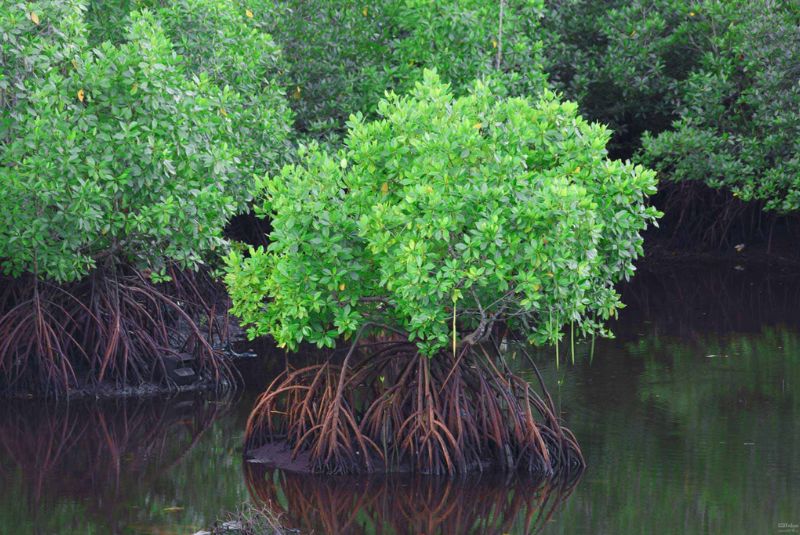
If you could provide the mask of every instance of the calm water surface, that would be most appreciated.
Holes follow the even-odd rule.
[[[543,533],[725,533],[780,534],[782,524],[800,524],[800,278],[782,273],[730,266],[643,271],[623,292],[627,307],[614,327],[618,338],[576,347],[575,362],[555,367],[553,349],[538,354],[544,376],[567,424],[576,433],[590,467],[575,485],[554,486],[527,478],[473,477],[462,481],[421,477],[339,478],[293,475],[241,462],[242,429],[255,392],[246,392],[231,400],[192,396],[162,400],[47,405],[33,402],[3,402],[0,421],[0,534],[192,534],[249,500],[282,513],[285,524],[320,533],[522,533],[538,529]],[[252,368],[245,373],[254,385],[269,372]],[[511,361],[520,374],[531,374],[522,358]]]

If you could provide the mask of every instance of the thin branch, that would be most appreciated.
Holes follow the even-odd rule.
[[[496,70],[499,70],[501,65],[502,59],[502,49],[503,27],[503,21],[505,4],[505,0],[500,0],[499,26],[498,29],[497,50],[496,65]]]

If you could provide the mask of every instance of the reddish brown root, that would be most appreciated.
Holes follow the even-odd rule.
[[[574,436],[561,425],[547,393],[541,395],[528,383],[507,370],[502,371],[487,352],[480,355],[466,348],[457,358],[445,351],[431,358],[419,354],[412,344],[394,343],[368,355],[353,366],[326,363],[285,372],[276,379],[258,400],[248,421],[246,432],[247,448],[254,448],[271,441],[286,440],[296,453],[308,452],[313,471],[343,473],[379,470],[453,474],[481,470],[490,465],[509,471],[523,470],[548,476],[582,469],[584,461]]]
[[[231,373],[221,353],[215,348],[226,334],[227,324],[217,320],[218,310],[224,311],[209,281],[195,274],[173,270],[171,283],[155,285],[146,276],[132,269],[119,269],[111,271],[98,270],[80,282],[61,285],[26,277],[9,281],[0,298],[0,389],[62,395],[78,385],[108,383],[125,386],[153,382],[170,386],[164,360],[170,356],[191,355],[193,368],[204,378],[218,384],[227,382]]]
[[[481,474],[460,478],[433,478],[410,474],[366,477],[346,476],[332,478],[273,469],[247,463],[245,467],[245,479],[255,508],[271,518],[278,518],[283,526],[311,533],[370,533],[379,525],[378,531],[397,534],[440,533],[479,534],[533,533],[545,525],[561,507],[573,490],[580,477],[555,479]],[[365,517],[371,521],[365,525]]]

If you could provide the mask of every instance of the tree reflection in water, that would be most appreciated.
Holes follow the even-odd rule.
[[[210,426],[225,410],[227,403],[210,402],[191,396],[184,398],[61,403],[7,402],[0,416],[0,477],[7,482],[19,481],[23,492],[18,484],[0,490],[0,501],[25,499],[25,505],[17,504],[34,515],[52,515],[54,506],[63,500],[80,501],[89,516],[113,526],[130,494],[153,484],[162,474],[167,473],[188,454]]]

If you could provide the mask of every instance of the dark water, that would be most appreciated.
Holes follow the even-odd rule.
[[[542,370],[565,420],[578,437],[590,468],[574,486],[555,486],[526,478],[487,476],[456,480],[416,477],[337,478],[291,475],[241,463],[241,433],[253,392],[228,401],[198,397],[105,403],[76,403],[66,406],[3,402],[0,423],[0,534],[193,533],[250,500],[282,513],[285,524],[322,533],[520,533],[540,528],[542,533],[800,533],[800,493],[800,278],[783,273],[730,266],[643,271],[624,291],[626,307],[614,328],[618,338],[577,347],[575,361],[556,369],[552,349],[540,353]],[[521,358],[512,362],[520,374],[530,373]],[[257,370],[245,373],[256,384]]]

